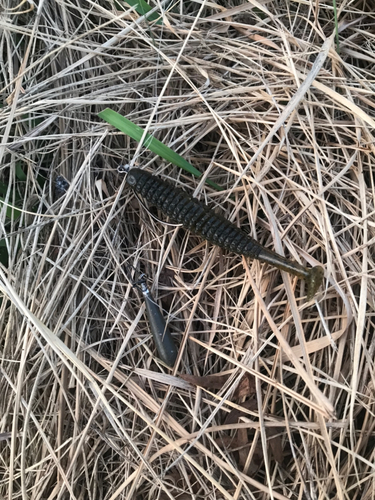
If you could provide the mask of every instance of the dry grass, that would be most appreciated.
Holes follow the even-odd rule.
[[[374,152],[375,19],[372,2],[338,2],[340,51],[336,52],[332,4],[306,1],[222,2],[229,11],[214,2],[151,2],[152,7],[168,9],[160,26],[146,24],[132,9],[120,11],[112,1],[40,1],[37,7],[7,1],[1,10],[1,83],[4,106],[1,111],[1,177],[6,205],[20,206],[21,218],[7,218],[5,204],[1,213],[0,396],[0,499],[180,500],[205,499],[373,499],[375,494],[374,249]],[[224,253],[185,231],[158,223],[141,207],[116,170],[117,164],[130,162],[151,169],[218,207],[260,242],[302,263],[325,265],[326,280],[315,301],[306,304],[304,284],[267,266]],[[174,372],[158,362],[140,298],[131,285],[126,263],[137,267],[152,277],[152,286],[181,348]],[[110,106],[157,137],[226,189],[220,193],[166,163],[99,120],[96,113]],[[227,375],[214,390],[206,378],[200,380],[201,388],[182,375],[207,376]],[[64,175],[71,183],[66,195],[56,198],[55,176]],[[255,376],[252,389],[242,389],[245,372]]]

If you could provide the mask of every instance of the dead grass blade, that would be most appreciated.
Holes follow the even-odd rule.
[[[194,2],[147,1],[151,11],[144,16],[116,2],[20,1],[3,3],[1,17],[0,202],[0,498],[79,500],[205,499],[256,500],[303,498],[372,499],[374,488],[375,367],[374,316],[375,175],[374,13],[360,2],[338,4],[336,20],[333,5],[304,1]],[[184,230],[164,225],[143,209],[116,170],[119,163],[154,169],[156,161],[158,174],[209,204],[264,245],[306,265],[323,264],[326,282],[312,302],[306,303],[304,283],[258,262],[248,262],[220,250]],[[172,370],[158,360],[141,298],[132,287],[133,269],[148,274],[150,287],[179,346],[179,358]],[[142,134],[148,133],[203,174],[199,179],[150,151],[139,142],[102,122],[97,115],[107,107],[128,118]],[[56,180],[62,176],[69,186],[56,195]],[[207,178],[224,189],[219,192],[206,182]],[[337,28],[340,53],[332,40]]]

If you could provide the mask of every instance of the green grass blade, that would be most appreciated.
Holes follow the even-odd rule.
[[[24,172],[21,166],[21,162],[17,162],[16,165],[15,174],[17,179],[24,182],[27,180],[27,176]]]
[[[145,0],[125,0],[124,3],[126,3],[132,7],[134,7],[137,13],[143,16],[147,13],[152,9]],[[152,13],[147,19],[147,21],[151,22],[156,21],[155,24],[159,25],[163,24],[160,18],[160,15],[156,13]],[[116,4],[123,8],[121,4],[122,3],[116,2]]]
[[[336,0],[333,0],[334,16],[335,32],[336,44],[336,48],[338,54],[340,50],[339,39],[338,22],[337,11],[337,7]]]
[[[151,135],[147,134],[144,141],[143,146],[173,164],[185,170],[198,178],[203,174],[183,158],[161,142],[156,139]],[[98,116],[122,132],[139,142],[143,136],[144,130],[129,120],[118,113],[108,108],[98,114]],[[224,189],[208,179],[207,178],[206,183],[217,190],[221,190]]]
[[[7,204],[6,211],[6,217],[13,220],[18,219],[21,215],[21,211],[18,209],[14,207],[12,207]],[[2,208],[1,205],[3,205],[6,203],[5,202],[4,198],[0,197],[0,205],[0,209]]]
[[[0,183],[0,195],[6,195],[8,189],[8,185],[1,182]]]

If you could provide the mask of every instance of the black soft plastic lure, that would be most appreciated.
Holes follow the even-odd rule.
[[[126,180],[127,184],[146,201],[155,206],[174,221],[192,232],[201,236],[208,241],[224,249],[241,255],[268,263],[280,269],[305,280],[307,284],[307,296],[308,300],[313,297],[322,283],[324,271],[320,265],[312,268],[307,268],[276,253],[263,247],[248,235],[229,221],[209,208],[205,204],[181,190],[173,186],[168,182],[157,177],[144,170],[133,168],[128,171]]]

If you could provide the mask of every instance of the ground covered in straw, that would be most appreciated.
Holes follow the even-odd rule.
[[[338,1],[336,41],[334,9],[330,2],[299,1],[149,1],[160,21],[147,20],[122,1],[29,0],[19,4],[7,0],[1,9],[1,107],[0,368],[0,499],[166,500],[221,499],[373,499],[375,494],[374,313],[374,140],[375,28],[374,3]],[[263,245],[307,266],[324,264],[325,280],[314,300],[306,301],[306,283],[267,265],[225,252],[182,229],[159,221],[163,214],[142,205],[116,169],[124,162],[150,170],[214,207]],[[143,299],[131,282],[143,271],[180,348],[173,370],[158,359],[144,311]],[[204,174],[202,180],[178,169],[96,116],[105,108],[114,109],[181,155]],[[220,192],[204,182],[206,177],[223,188]]]

